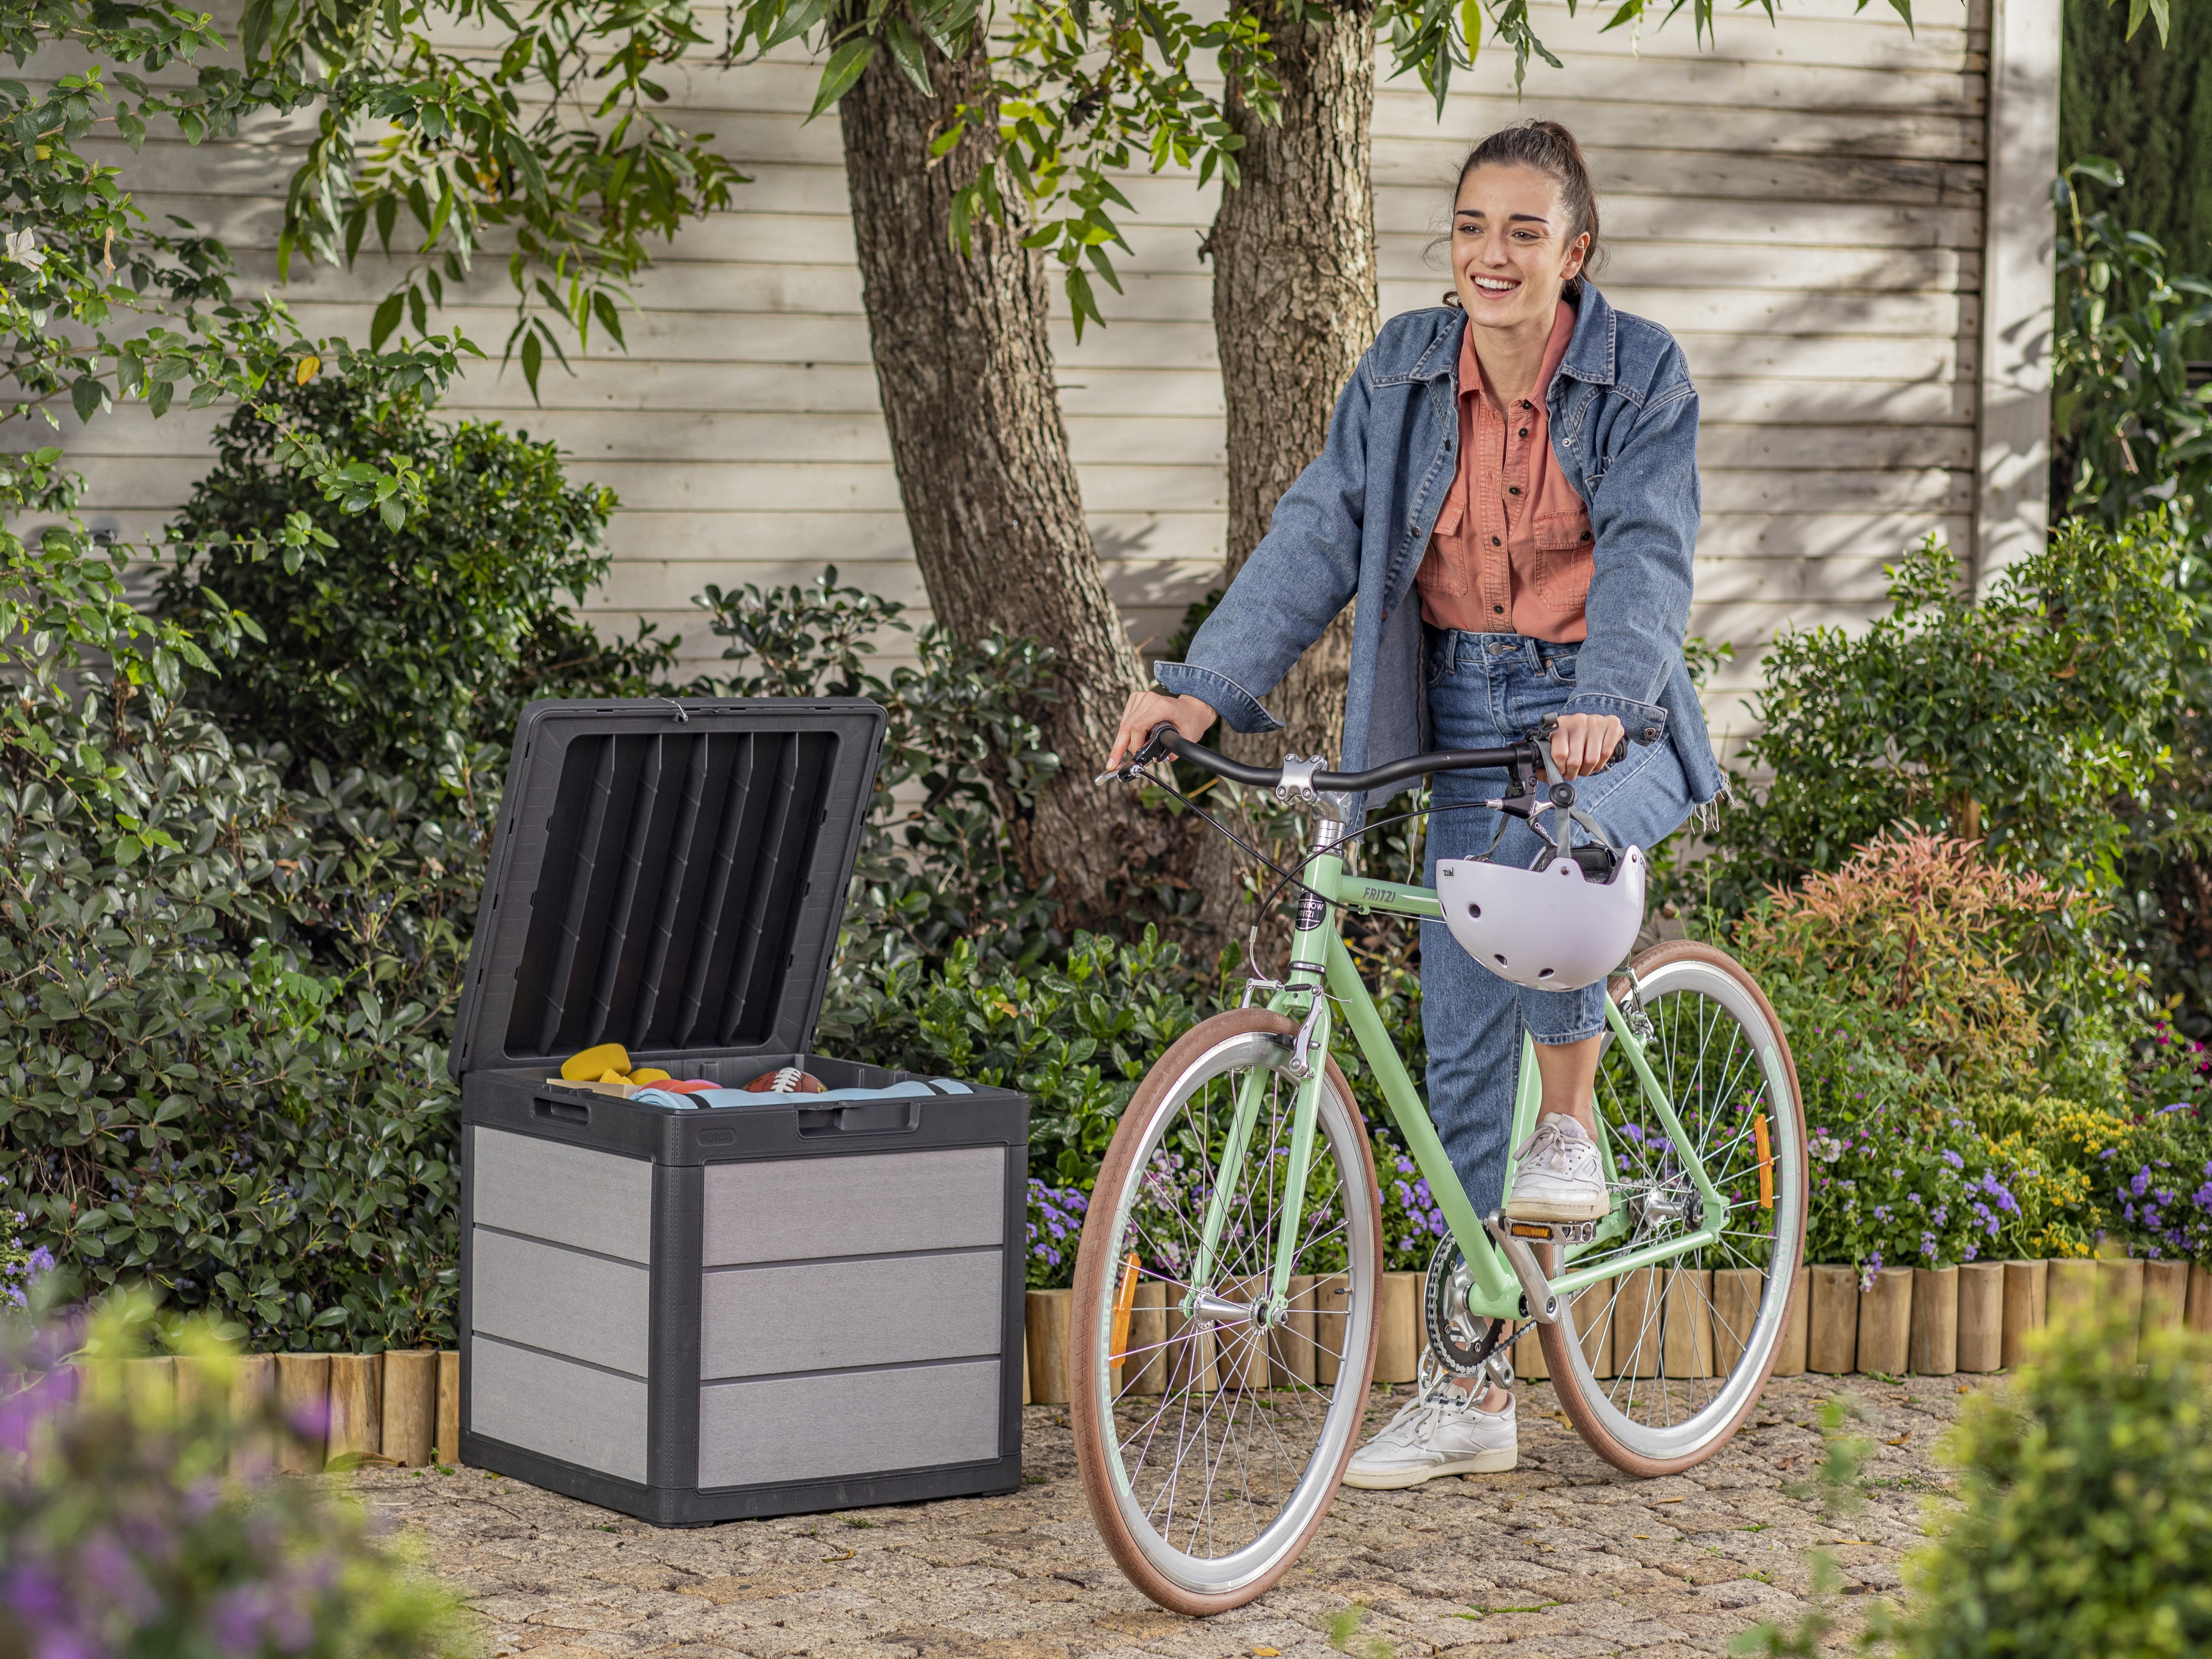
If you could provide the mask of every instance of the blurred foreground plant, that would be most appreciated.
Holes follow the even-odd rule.
[[[1859,1645],[1919,1659],[2176,1659],[2212,1649],[2212,1336],[2183,1328],[2144,1326],[2137,1341],[2135,1316],[2121,1309],[2093,1309],[2032,1335],[2027,1362],[1995,1391],[1969,1398],[1942,1453],[1960,1474],[1956,1502],[1935,1511],[1931,1543],[1906,1563],[1907,1600],[1901,1609],[1875,1601]],[[1813,1557],[1815,1605],[1792,1630],[1766,1624],[1738,1638],[1735,1652],[1809,1656],[1832,1650],[1833,1565],[1819,1552]],[[1822,1490],[1839,1490],[1864,1449],[1835,1436],[1833,1420],[1821,1474]]]
[[[404,1565],[378,1544],[358,1507],[312,1482],[273,1475],[275,1437],[289,1430],[273,1399],[239,1397],[235,1361],[204,1325],[187,1329],[176,1374],[191,1385],[155,1392],[135,1383],[127,1362],[142,1352],[153,1310],[142,1297],[116,1297],[86,1321],[11,1319],[0,1327],[0,1659],[419,1659],[470,1651],[457,1598]]]

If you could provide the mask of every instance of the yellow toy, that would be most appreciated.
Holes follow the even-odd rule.
[[[561,1067],[561,1077],[568,1081],[599,1081],[625,1083],[629,1081],[630,1061],[626,1049],[619,1043],[605,1043],[589,1048],[569,1058]]]

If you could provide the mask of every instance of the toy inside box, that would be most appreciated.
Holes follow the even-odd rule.
[[[1018,1488],[1028,1101],[1013,1091],[891,1072],[810,1052],[872,786],[885,716],[866,701],[659,701],[533,703],[519,726],[470,959],[452,1062],[463,1093],[462,1459],[661,1524],[685,1524]]]

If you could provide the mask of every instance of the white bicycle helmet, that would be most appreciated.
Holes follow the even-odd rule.
[[[1482,965],[1514,984],[1564,993],[1599,982],[1626,958],[1644,919],[1647,866],[1641,849],[1632,845],[1619,854],[1612,877],[1603,883],[1589,880],[1572,857],[1557,855],[1536,870],[1474,860],[1438,861],[1436,884],[1445,921],[1455,941]]]

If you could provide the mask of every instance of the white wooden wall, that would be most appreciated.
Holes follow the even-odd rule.
[[[1975,526],[1990,0],[1924,0],[1913,33],[1879,3],[1855,16],[1845,0],[1791,0],[1773,27],[1755,13],[1723,15],[1715,50],[1698,51],[1685,20],[1636,40],[1541,0],[1539,21],[1566,68],[1532,65],[1524,100],[1513,98],[1509,53],[1489,51],[1437,120],[1418,84],[1387,82],[1377,100],[1375,155],[1385,314],[1434,303],[1447,282],[1429,252],[1461,155],[1475,137],[1525,115],[1560,118],[1580,136],[1596,170],[1610,262],[1598,279],[1614,304],[1662,321],[1680,337],[1702,389],[1705,504],[1695,629],[1742,653],[1714,689],[1717,721],[1740,733],[1758,645],[1784,623],[1861,619],[1881,600],[1881,565],[1930,528],[1970,549]],[[805,580],[829,562],[866,586],[921,605],[870,364],[835,118],[800,125],[817,71],[797,58],[690,78],[687,116],[750,174],[732,210],[686,231],[642,284],[628,356],[598,346],[572,379],[550,366],[535,409],[518,373],[472,372],[447,409],[502,418],[567,447],[574,472],[617,489],[614,575],[588,610],[609,626],[645,615],[685,635],[687,657],[717,654],[688,599],[705,585]],[[1222,402],[1200,241],[1214,200],[1181,178],[1136,178],[1123,298],[1105,295],[1110,327],[1054,336],[1062,397],[1092,526],[1134,637],[1159,643],[1219,570],[1224,526]],[[149,213],[178,212],[227,236],[252,278],[271,281],[277,207],[298,131],[271,128],[250,142],[198,150],[156,143],[125,167]],[[132,535],[157,526],[204,468],[210,418],[125,412],[69,441],[89,478],[91,518]],[[356,273],[295,272],[287,297],[308,328],[362,338],[386,274],[366,261]],[[473,304],[449,313],[491,345],[508,326],[503,271],[488,264]]]

